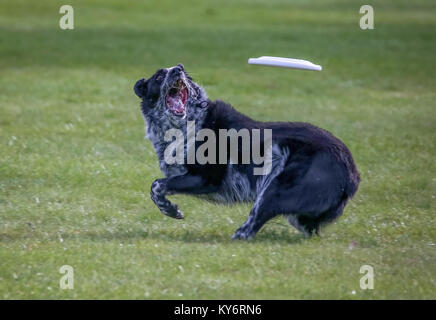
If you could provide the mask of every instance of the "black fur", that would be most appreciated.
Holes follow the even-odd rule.
[[[338,139],[326,131],[307,123],[289,122],[264,122],[256,121],[240,113],[224,102],[218,100],[213,102],[208,99],[203,89],[194,82],[186,73],[182,65],[167,69],[161,69],[148,80],[140,79],[135,86],[135,93],[142,98],[142,112],[146,120],[147,134],[156,149],[165,178],[156,180],[152,185],[151,198],[163,213],[174,218],[183,218],[181,211],[164,196],[169,194],[180,193],[196,195],[207,194],[218,200],[231,201],[254,201],[254,205],[247,220],[233,235],[234,239],[252,238],[269,219],[281,214],[286,216],[291,224],[303,233],[310,235],[318,232],[321,225],[333,220],[341,215],[348,200],[357,192],[360,178],[349,149]],[[163,150],[169,144],[163,140],[164,131],[170,128],[180,128],[186,135],[186,124],[188,120],[196,120],[196,130],[208,128],[217,133],[219,129],[248,129],[251,135],[251,129],[272,129],[273,161],[271,172],[266,176],[253,175],[254,164],[183,164],[167,165],[163,160]],[[181,78],[189,89],[189,94],[184,117],[176,116],[169,111],[165,103],[165,96],[173,83]]]

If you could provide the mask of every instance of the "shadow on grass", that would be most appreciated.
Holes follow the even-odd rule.
[[[102,233],[96,232],[98,233],[89,232],[77,235],[72,234],[64,235],[64,239],[68,238],[75,239],[81,239],[86,238],[99,241],[122,240],[128,241],[137,240],[144,240],[146,239],[160,241],[180,242],[191,243],[206,243],[210,244],[225,243],[264,243],[268,242],[273,243],[281,243],[294,244],[304,242],[307,238],[301,234],[293,234],[288,231],[277,232],[276,230],[265,230],[260,232],[254,239],[248,240],[232,240],[231,238],[232,234],[220,233],[212,231],[208,232],[183,231],[178,230],[173,232],[167,230],[151,232],[146,232],[142,230],[137,230],[139,231],[127,232],[118,231],[113,233],[106,232]]]
[[[206,230],[201,232],[182,230],[176,230],[173,232],[167,230],[148,232],[140,229],[130,232],[117,230],[113,232],[105,231],[83,231],[67,232],[62,234],[62,240],[91,240],[99,242],[104,241],[128,242],[142,240],[149,240],[175,242],[216,244],[220,243],[224,244],[253,243],[265,243],[298,244],[308,240],[304,235],[291,233],[290,230],[276,230],[266,228],[265,230],[261,230],[254,239],[248,240],[231,240],[233,234]],[[20,233],[0,234],[0,242],[12,242],[22,240],[30,240],[34,239],[42,242],[59,241],[60,238],[58,234],[50,234],[38,232],[24,234]]]

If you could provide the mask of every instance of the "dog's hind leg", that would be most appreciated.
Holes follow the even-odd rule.
[[[309,237],[315,234],[319,236],[319,229],[320,225],[319,218],[315,218],[308,216],[301,215],[295,214],[287,214],[286,217],[289,223],[299,231]]]
[[[253,238],[263,225],[269,220],[276,216],[278,213],[274,208],[274,197],[275,191],[277,187],[277,182],[274,177],[271,177],[272,181],[266,181],[263,188],[258,195],[254,205],[250,213],[248,219],[244,223],[235,233],[232,237],[232,239],[249,239]]]
[[[307,203],[301,202],[302,196],[300,187],[296,186],[288,188],[280,184],[276,177],[271,183],[258,197],[254,206],[252,209],[248,218],[245,222],[236,232],[232,238],[235,239],[246,239],[253,238],[263,225],[272,218],[280,214],[284,214],[288,219],[289,223],[305,235],[310,236],[319,232],[319,226],[323,216],[321,215],[322,211],[318,214],[316,214],[317,205],[313,203],[308,206]]]
[[[308,231],[303,223],[301,223],[298,214],[287,214],[286,217],[289,223],[290,224],[299,231],[307,235],[312,235]]]
[[[262,204],[256,204],[252,209],[248,218],[244,223],[235,233],[232,237],[232,239],[249,239],[253,238],[260,229],[265,223],[276,215],[275,213],[264,210]]]
[[[347,199],[335,174],[321,167],[316,158],[311,164],[311,166],[305,170],[306,163],[302,162],[289,164],[267,185],[259,195],[247,221],[237,230],[233,238],[238,239],[252,238],[259,230],[265,222],[279,214],[287,216],[290,223],[300,231],[307,235],[318,234],[320,225],[331,221],[341,215]]]
[[[253,238],[263,225],[269,220],[279,214],[274,205],[276,189],[280,188],[276,177],[282,173],[289,156],[289,148],[280,149],[277,145],[272,148],[272,162],[271,171],[269,174],[258,180],[257,185],[258,194],[254,205],[250,213],[248,218],[240,228],[235,233],[232,237],[232,239],[249,239]]]
[[[334,220],[341,215],[347,202],[345,197],[338,205],[324,212],[317,216],[313,217],[308,215],[298,214],[287,214],[286,217],[289,223],[293,226],[298,230],[308,236],[311,236],[315,234],[319,236],[320,228],[322,225],[330,222]]]

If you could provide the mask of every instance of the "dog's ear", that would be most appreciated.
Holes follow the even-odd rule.
[[[143,78],[139,80],[138,80],[135,85],[134,87],[134,91],[137,96],[141,98],[145,97],[147,93],[147,86],[148,80],[146,80]]]

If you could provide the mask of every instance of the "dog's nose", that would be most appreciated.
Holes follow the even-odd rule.
[[[179,76],[184,70],[184,66],[182,64],[178,64],[178,65],[173,68],[172,67],[171,74],[174,76]]]

